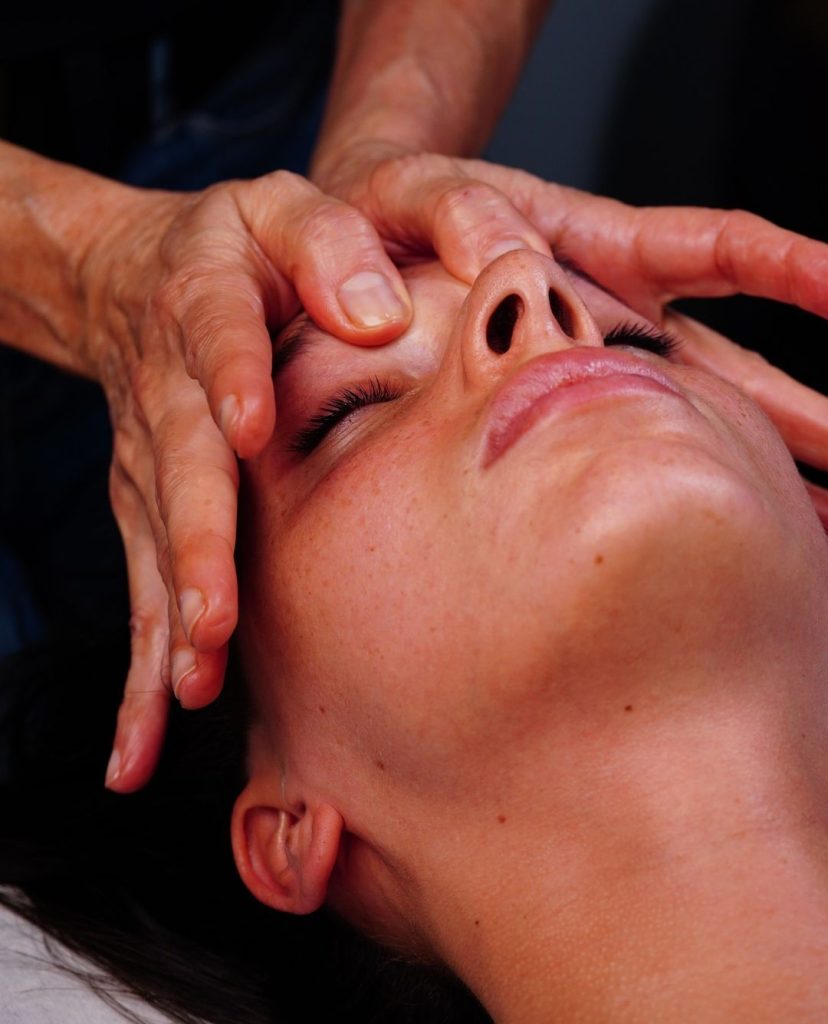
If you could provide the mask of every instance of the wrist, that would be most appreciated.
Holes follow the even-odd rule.
[[[324,191],[329,191],[331,181],[340,180],[344,168],[352,166],[356,161],[389,159],[407,154],[432,152],[447,156],[467,156],[476,153],[485,142],[491,125],[483,110],[487,105],[468,78],[462,84],[462,97],[448,94],[427,71],[424,64],[409,56],[402,56],[372,74],[368,80],[355,76],[334,95],[327,110],[312,159],[309,177]],[[396,97],[392,105],[389,96]]]
[[[94,376],[84,345],[87,317],[83,271],[91,246],[112,219],[122,196],[134,190],[73,167],[64,165],[0,142],[0,336],[5,341],[71,371]]]
[[[147,201],[153,193],[92,175],[76,181],[76,188],[68,204],[61,203],[54,213],[53,228],[57,241],[66,255],[66,267],[76,301],[75,330],[64,339],[73,356],[83,362],[83,371],[99,379],[99,338],[112,328],[109,295],[115,295],[122,316],[129,317],[128,291],[117,283],[139,276],[133,266],[143,247],[140,243],[142,233],[157,230],[158,217]]]

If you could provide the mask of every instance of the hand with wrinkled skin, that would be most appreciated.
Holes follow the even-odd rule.
[[[141,787],[153,772],[164,734],[170,688],[185,707],[198,708],[213,700],[221,688],[228,640],[236,623],[237,599],[233,552],[236,524],[237,469],[233,452],[244,458],[257,454],[272,435],[276,414],[270,377],[271,344],[268,329],[283,325],[302,304],[321,326],[354,343],[373,344],[390,340],[409,322],[410,310],[404,284],[364,216],[292,175],[277,173],[254,182],[222,184],[197,195],[141,194],[90,250],[83,267],[88,314],[85,362],[106,391],[115,431],[110,493],[128,561],[132,615],[132,659],[107,784],[123,793]],[[509,246],[529,244],[548,252],[542,237],[500,196],[481,209],[478,196],[460,197],[422,210],[423,252],[435,247],[472,276],[489,261],[503,231]],[[391,310],[360,327],[341,310],[344,280],[380,274],[391,283]],[[366,312],[366,298],[359,292],[357,311]]]
[[[747,212],[683,207],[638,208],[542,180],[521,171],[480,161],[406,152],[400,147],[365,143],[340,159],[325,154],[315,178],[322,187],[365,212],[398,262],[417,257],[429,242],[425,210],[451,211],[474,228],[476,239],[487,232],[495,245],[503,245],[509,236],[538,250],[537,235],[559,255],[568,258],[646,317],[670,327],[684,340],[680,359],[715,373],[742,388],[770,416],[795,458],[820,470],[828,470],[828,398],[798,382],[757,354],[667,308],[678,298],[727,296],[742,293],[791,304],[828,318],[828,245],[785,230]],[[451,273],[470,283],[478,270],[473,254],[463,247],[461,229],[449,248],[434,234],[434,249]],[[828,490],[806,483],[816,509],[828,529]],[[528,222],[538,234],[530,234],[521,227]]]
[[[228,640],[236,621],[235,539],[237,458],[256,455],[272,435],[276,414],[270,376],[271,330],[285,324],[301,305],[332,333],[355,344],[376,345],[394,338],[409,323],[411,308],[403,281],[364,216],[295,175],[280,171],[251,182],[230,182],[193,194],[132,189],[0,142],[0,337],[28,352],[98,381],[105,391],[114,430],[110,496],[125,547],[132,614],[132,657],[108,778],[110,787],[126,792],[145,784],[158,758],[172,689],[187,708],[209,703],[221,689]]]
[[[281,171],[255,181],[222,184],[197,194],[133,193],[85,256],[82,280],[87,312],[83,362],[106,390],[115,436],[109,491],[127,557],[132,615],[132,658],[108,778],[109,786],[124,792],[142,786],[154,768],[164,733],[170,687],[186,708],[210,703],[221,689],[228,640],[236,623],[237,601],[234,559],[237,477],[235,454],[246,458],[259,452],[272,435],[276,414],[270,380],[271,330],[289,321],[301,304],[338,336],[357,344],[381,344],[398,334],[411,317],[406,289],[369,224],[354,210],[321,194],[302,178]]]

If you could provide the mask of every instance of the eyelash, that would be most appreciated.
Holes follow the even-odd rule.
[[[303,456],[309,455],[337,425],[352,413],[363,407],[390,402],[401,397],[401,393],[377,378],[373,378],[367,383],[346,388],[326,402],[293,439],[289,447],[291,451]],[[654,327],[638,324],[622,324],[612,329],[604,339],[605,346],[626,345],[641,348],[667,359],[681,348],[682,342],[675,336],[661,331]]]
[[[355,411],[366,406],[390,402],[400,397],[400,392],[373,377],[368,383],[347,388],[327,401],[320,410],[295,437],[289,446],[291,450],[301,455],[309,455],[335,426]]]
[[[664,358],[668,358],[674,355],[681,349],[683,342],[676,336],[660,330],[656,327],[640,324],[621,324],[610,331],[605,337],[604,342],[605,346],[626,345],[642,348]]]

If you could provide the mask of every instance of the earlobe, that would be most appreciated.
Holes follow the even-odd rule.
[[[301,809],[295,813],[279,805],[281,800],[278,790],[263,793],[261,783],[251,781],[236,801],[232,821],[232,844],[237,867],[248,889],[262,902],[278,910],[299,914],[312,913],[325,902],[329,880],[337,858],[344,823],[340,814],[329,803]]]

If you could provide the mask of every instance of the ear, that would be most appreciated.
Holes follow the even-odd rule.
[[[255,778],[250,781],[236,801],[231,826],[234,857],[243,881],[256,898],[275,909],[296,914],[306,914],[317,910],[325,901],[329,880],[337,858],[344,822],[337,810],[328,804],[290,809],[285,806],[277,781]]]

